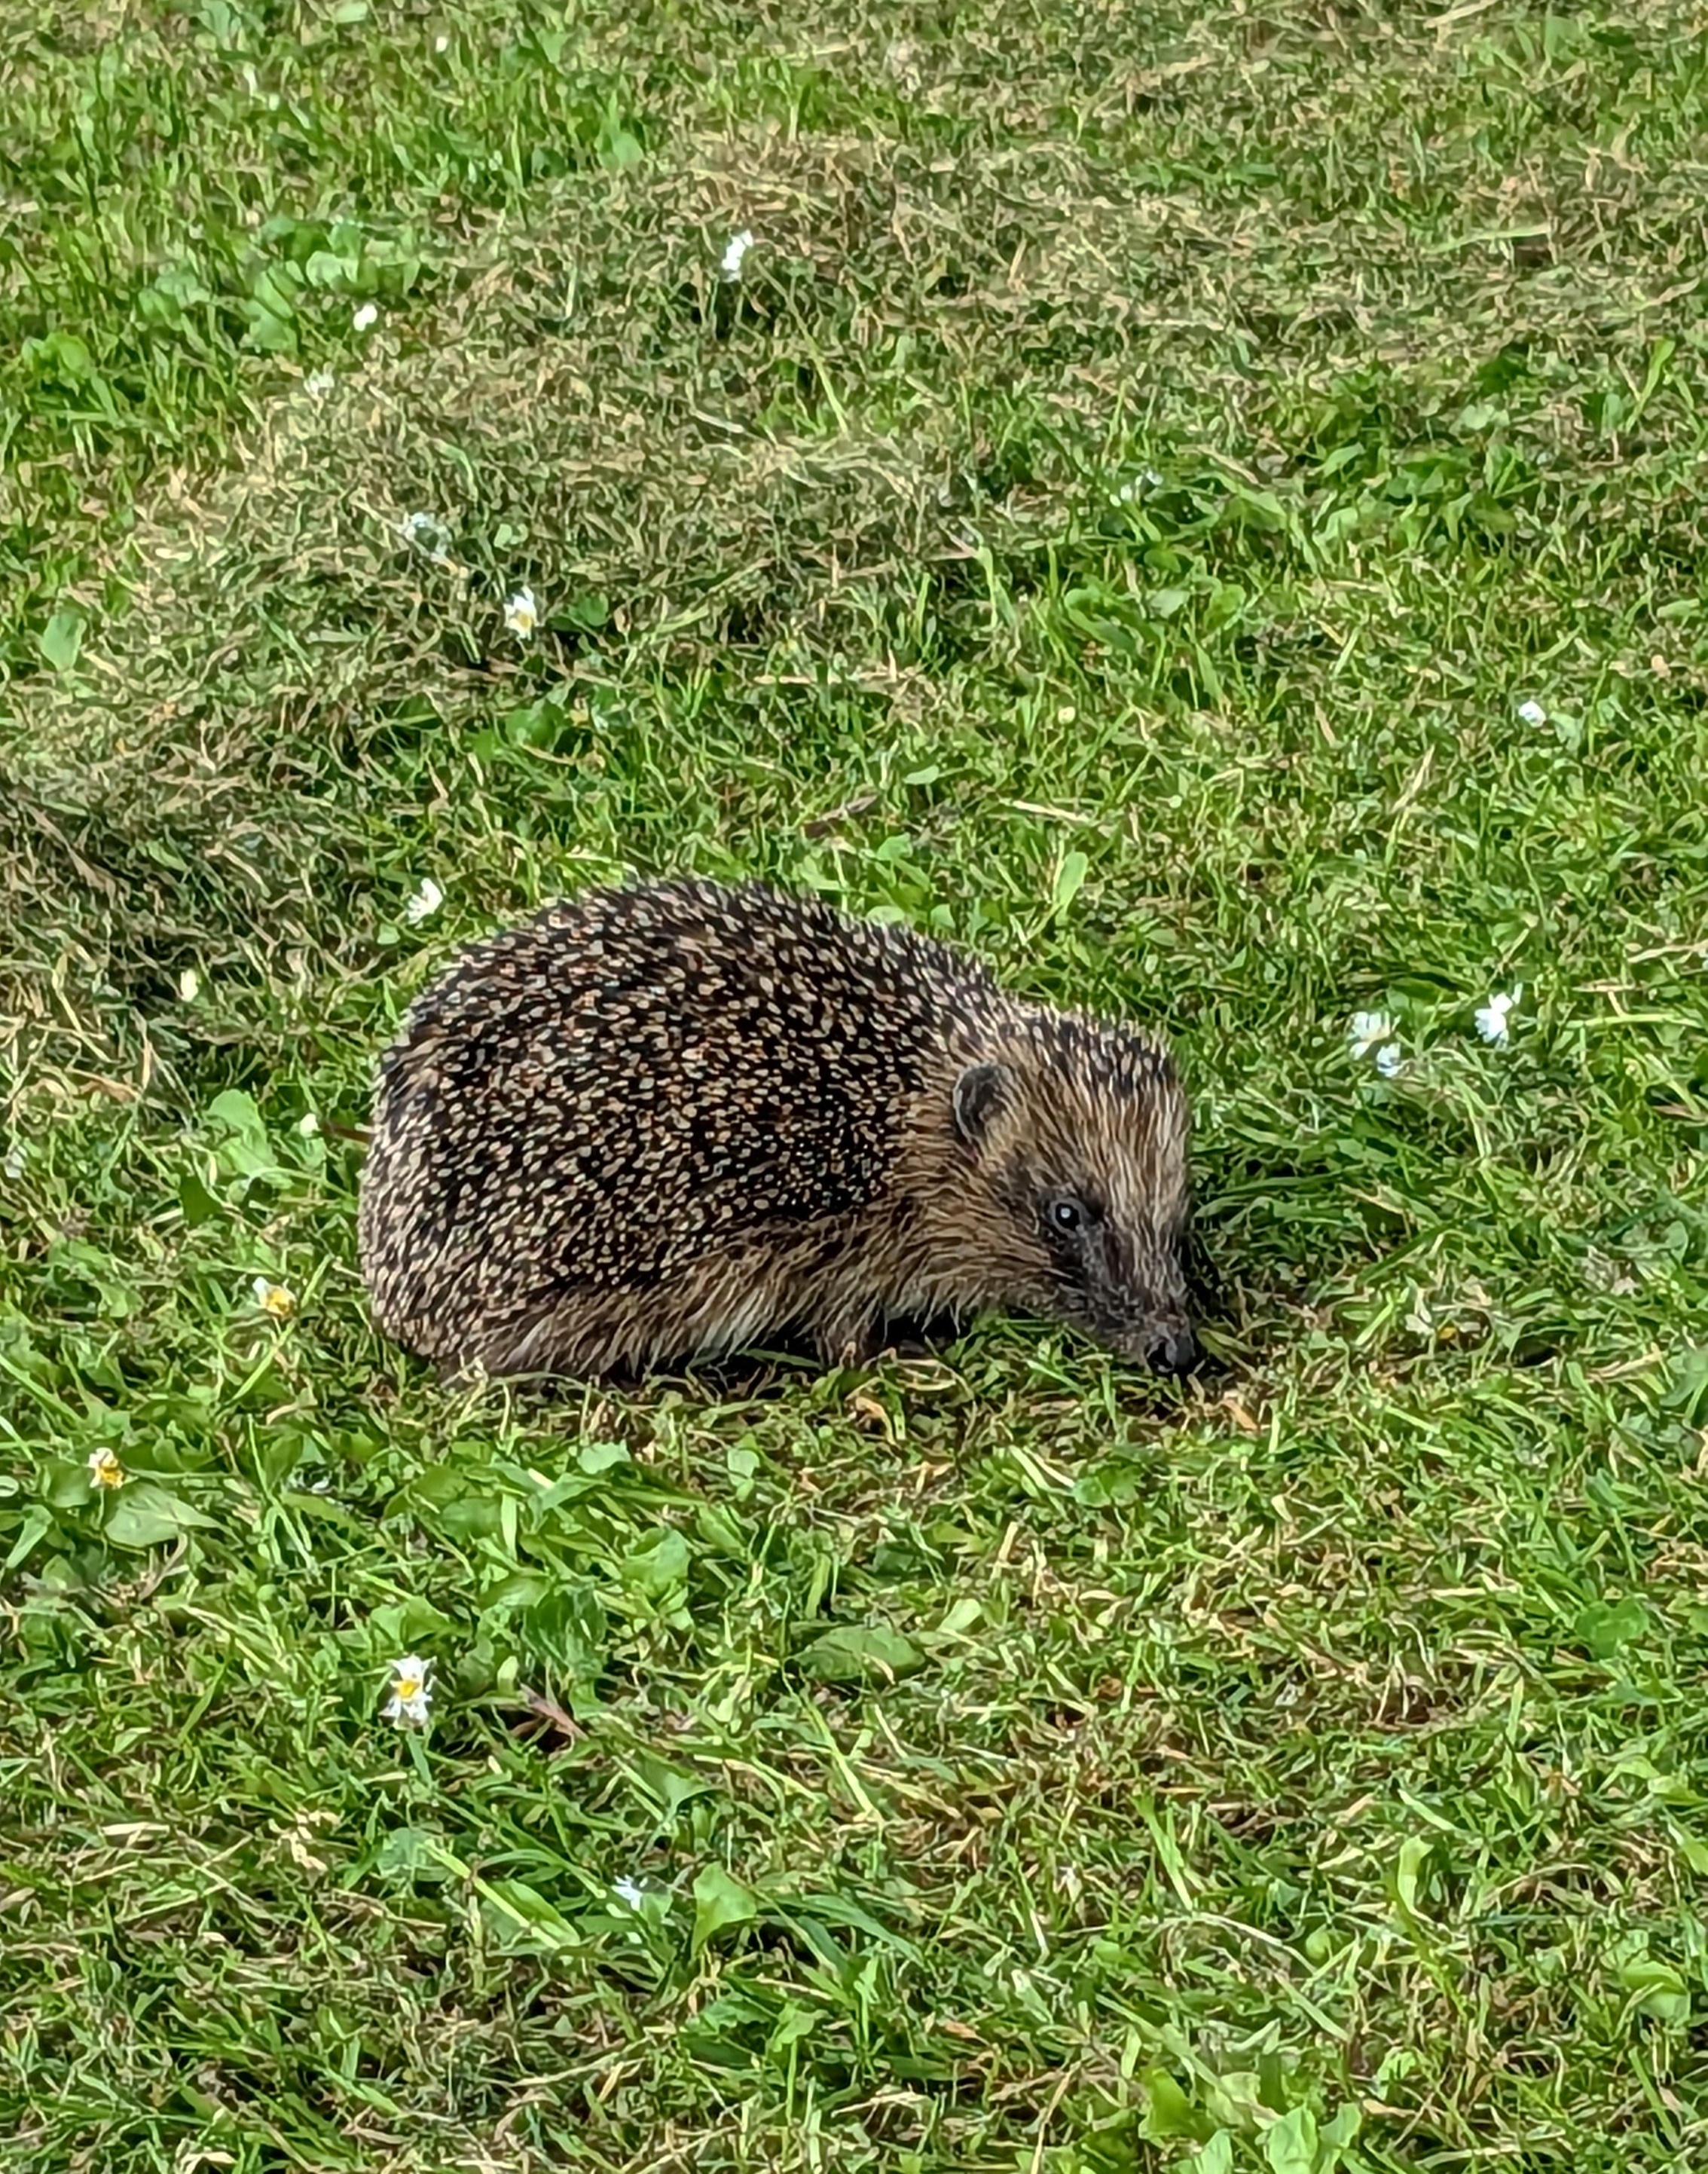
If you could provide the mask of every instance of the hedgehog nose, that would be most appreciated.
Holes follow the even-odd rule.
[[[1197,1341],[1190,1328],[1181,1324],[1162,1331],[1152,1343],[1146,1355],[1148,1363],[1153,1370],[1159,1372],[1184,1373],[1195,1365],[1199,1355]]]

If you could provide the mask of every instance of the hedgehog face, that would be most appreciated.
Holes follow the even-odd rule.
[[[1100,1195],[1097,1180],[1089,1176],[1072,1192],[1050,1176],[1035,1188],[1034,1210],[1049,1263],[1050,1311],[1125,1357],[1159,1371],[1185,1372],[1195,1363],[1198,1350],[1189,1317],[1184,1272],[1185,1219],[1171,1223],[1151,1208],[1138,1208],[1106,1192]]]
[[[959,1076],[954,1097],[956,1129],[986,1183],[1003,1227],[1002,1268],[1008,1300],[1064,1322],[1130,1360],[1175,1373],[1192,1367],[1198,1355],[1187,1302],[1185,1255],[1190,1215],[1186,1102],[1167,1058],[1150,1044],[1089,1023],[1052,1017],[1040,1020],[1026,1051],[1003,1062],[971,1066]]]

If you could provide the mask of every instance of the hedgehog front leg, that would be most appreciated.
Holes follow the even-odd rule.
[[[888,1319],[883,1329],[884,1344],[902,1359],[933,1359],[958,1338],[960,1325],[954,1314],[911,1312]]]
[[[879,1308],[868,1303],[863,1306],[845,1306],[830,1313],[813,1332],[812,1341],[816,1355],[826,1366],[862,1366],[871,1362],[884,1347],[884,1318]]]

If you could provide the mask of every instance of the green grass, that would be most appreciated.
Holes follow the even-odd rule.
[[[793,2171],[845,2174],[1683,2174],[1708,2159],[1708,622],[1700,24],[1684,8],[894,6],[386,8],[251,0],[101,9],[21,0],[0,29],[0,2165],[114,2174]],[[570,1393],[551,1407],[453,1398],[376,1340],[354,1268],[353,1208],[371,1060],[410,994],[465,941],[560,890],[674,868],[766,876],[945,930],[1024,988],[1164,1028],[1194,1090],[1215,1371],[1176,1393],[1024,1322],[983,1324],[936,1364]],[[413,1650],[437,1672],[424,1733],[383,1719],[390,1661]],[[1406,1060],[1392,1081],[1348,1048],[1354,1010],[1391,1015]],[[1509,1046],[1484,1046],[1475,1008],[1522,984]],[[527,581],[549,624],[519,642],[501,605]],[[446,524],[448,564],[402,539],[413,511]],[[738,287],[716,265],[739,228],[756,236]],[[296,1296],[283,1324],[257,1306],[257,1276]]]

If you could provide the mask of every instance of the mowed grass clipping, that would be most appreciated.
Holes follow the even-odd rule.
[[[1700,21],[1685,8],[816,8],[275,5],[25,5],[0,29],[0,2163],[35,2174],[834,2171],[834,2174],[1683,2174],[1708,2156],[1708,858]],[[697,1379],[538,1403],[451,1395],[376,1340],[354,1270],[353,1212],[372,1059],[411,994],[464,943],[561,890],[671,868],[765,876],[974,945],[1018,988],[1165,1030],[1196,1095],[1210,1372],[1176,1392],[1029,1322],[986,1323],[933,1363]],[[428,1726],[386,1719],[395,1660],[431,1663]]]

